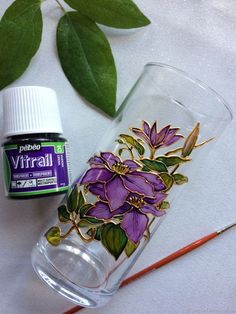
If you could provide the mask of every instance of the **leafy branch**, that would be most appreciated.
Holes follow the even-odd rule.
[[[63,71],[73,87],[88,101],[109,115],[114,116],[116,112],[115,107],[116,103],[117,75],[115,63],[110,45],[106,37],[97,24],[97,23],[112,27],[125,29],[142,27],[151,24],[149,20],[139,9],[132,0],[64,0],[64,2],[74,10],[67,12],[64,8],[60,0],[54,0],[62,10],[63,14],[57,26],[57,47],[59,58]],[[43,23],[41,8],[42,1],[38,0],[15,0],[8,8],[4,14],[0,22],[0,90],[13,82],[21,76],[26,70],[41,44]]]

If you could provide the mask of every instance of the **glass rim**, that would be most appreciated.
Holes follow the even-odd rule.
[[[182,76],[196,84],[203,89],[209,92],[216,97],[225,109],[228,114],[230,122],[231,121],[232,121],[234,117],[232,110],[230,106],[226,100],[217,92],[211,87],[210,86],[199,79],[193,77],[183,70],[180,69],[174,66],[172,66],[168,64],[157,62],[149,62],[144,65],[144,69],[148,68],[149,67],[157,67],[166,68]]]

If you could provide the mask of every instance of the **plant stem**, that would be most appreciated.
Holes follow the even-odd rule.
[[[155,219],[155,217],[153,217],[151,221],[147,227],[147,231],[148,239],[149,239],[151,234],[150,231],[150,227],[154,221]]]
[[[77,225],[75,221],[72,221],[73,224],[73,228],[75,228],[78,234],[83,241],[87,243],[92,242],[94,239],[95,233],[96,235],[96,230],[94,231],[92,236],[89,238],[84,237],[84,236]]]
[[[155,148],[151,147],[150,148],[150,159],[154,159],[155,155]]]
[[[194,148],[198,148],[208,143],[213,140],[214,140],[214,137],[212,137],[207,140],[201,143],[195,145]]]
[[[73,225],[65,234],[60,236],[61,239],[65,239],[72,231],[75,227]]]
[[[128,144],[124,143],[127,148],[127,149],[129,152],[131,156],[131,159],[134,160],[135,158],[134,157],[133,150],[132,152],[133,147],[131,145],[131,148]],[[125,148],[124,147],[124,149],[125,149]]]
[[[182,147],[178,147],[178,148],[172,150],[167,152],[166,154],[165,152],[165,156],[168,156],[175,153],[182,151]]]
[[[60,0],[55,0],[63,12],[66,13],[66,10],[65,9],[59,1]]]
[[[136,159],[134,157],[134,155],[132,149],[132,147],[129,148],[129,149],[131,156],[132,160]]]
[[[154,216],[149,224],[149,229],[151,225],[154,221],[155,219],[155,218]]]
[[[173,175],[177,169],[178,169],[180,165],[179,164],[175,166],[175,167],[170,174]]]

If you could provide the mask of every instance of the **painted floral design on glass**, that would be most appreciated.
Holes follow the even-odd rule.
[[[201,124],[197,123],[186,139],[179,133],[179,129],[169,125],[158,130],[156,120],[151,126],[147,121],[143,121],[140,128],[134,127],[130,129],[133,134],[121,134],[117,140],[119,147],[118,152],[103,152],[90,158],[89,163],[90,167],[72,188],[65,201],[58,209],[59,221],[69,225],[68,231],[63,235],[59,226],[52,226],[45,235],[49,243],[56,246],[60,244],[70,233],[75,231],[84,242],[99,241],[117,260],[122,253],[129,257],[134,253],[143,239],[150,239],[150,227],[153,221],[165,215],[170,205],[167,200],[170,189],[175,185],[180,185],[188,182],[188,178],[178,171],[181,165],[190,161],[189,156],[195,148],[203,145],[212,139],[197,144]],[[158,155],[159,149],[168,147],[180,141],[184,141],[181,146]],[[93,203],[88,201],[93,198]]]

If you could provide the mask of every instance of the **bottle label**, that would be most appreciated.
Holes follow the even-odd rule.
[[[69,183],[68,150],[67,143],[63,142],[32,142],[32,143],[9,145],[4,145],[3,150],[3,162],[4,178],[6,190],[6,194],[10,196],[28,196],[52,193],[65,191],[68,189]]]

